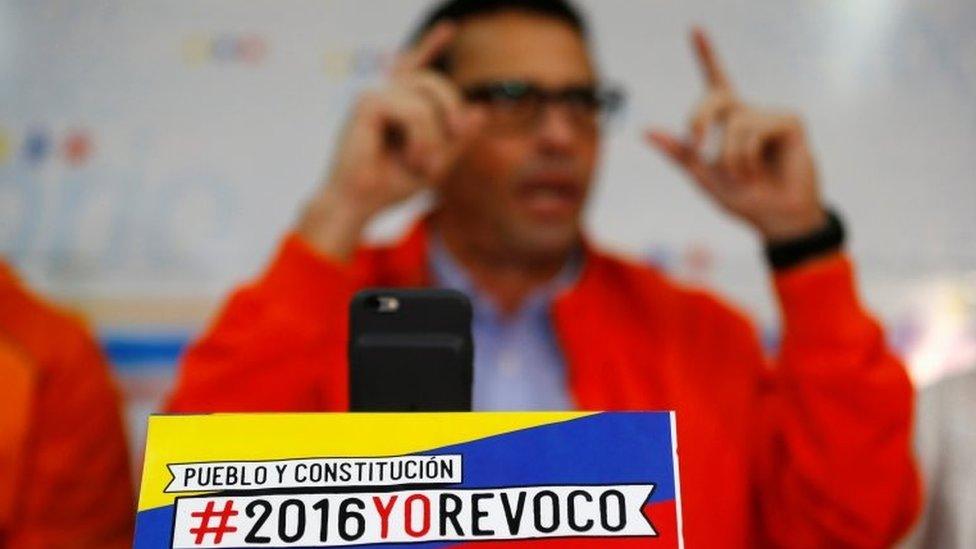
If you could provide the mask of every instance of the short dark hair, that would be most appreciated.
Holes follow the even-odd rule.
[[[569,25],[585,40],[588,34],[587,25],[580,11],[568,0],[445,0],[431,9],[411,36],[409,43],[414,45],[431,29],[441,21],[459,22],[473,17],[507,11],[522,11],[557,19]],[[449,67],[447,54],[432,63],[434,69],[446,72]]]

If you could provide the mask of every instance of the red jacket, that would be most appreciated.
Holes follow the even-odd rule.
[[[82,322],[42,301],[26,289],[4,263],[0,261],[0,548],[37,549],[69,547],[76,549],[103,549],[131,547],[135,509],[126,442],[119,400],[107,364]]]
[[[910,449],[913,391],[903,367],[887,348],[880,327],[862,309],[856,296],[850,261],[841,253],[774,275],[786,330],[777,364],[766,362],[755,333],[746,317],[707,293],[675,286],[658,272],[588,249],[579,283],[554,301],[553,324],[566,360],[570,386],[578,408],[588,410],[676,410],[685,538],[689,547],[890,547],[911,524],[919,504],[917,478]],[[347,409],[347,306],[353,291],[366,286],[422,286],[428,283],[425,228],[423,222],[397,246],[361,249],[348,267],[317,254],[296,236],[288,237],[264,277],[236,292],[206,336],[192,347],[186,357],[168,409],[175,412],[240,411],[339,411]]]

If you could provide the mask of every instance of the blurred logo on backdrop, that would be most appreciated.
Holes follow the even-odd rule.
[[[708,243],[699,241],[692,241],[681,247],[671,246],[664,244],[657,244],[647,247],[639,256],[644,263],[674,276],[687,283],[694,284],[705,284],[710,283],[720,258]]]
[[[199,66],[212,63],[226,65],[256,66],[264,62],[268,56],[270,48],[266,39],[261,34],[249,33],[219,33],[210,35],[200,34],[191,35],[184,39],[182,46],[182,55],[186,64],[192,66]]]
[[[18,155],[28,166],[37,167],[47,161],[58,161],[72,167],[79,167],[89,163],[95,148],[91,131],[86,128],[72,128],[59,133],[45,128],[32,128],[24,130],[19,137],[16,132],[0,126],[0,166],[12,163]]]
[[[351,49],[343,48],[328,49],[323,56],[323,68],[326,75],[330,80],[342,80],[348,78],[368,78],[385,73],[391,67],[396,52],[381,48],[363,46]]]
[[[209,65],[235,65],[256,67],[264,63],[269,57],[271,49],[268,38],[256,32],[236,33],[195,34],[184,38],[181,49],[183,61],[189,66],[198,67]],[[385,73],[392,64],[396,52],[385,47],[359,46],[351,48],[344,46],[328,47],[321,57],[321,70],[329,80],[343,80],[351,78],[368,78]]]

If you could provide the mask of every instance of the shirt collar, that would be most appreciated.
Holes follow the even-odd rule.
[[[428,230],[428,239],[429,265],[433,281],[437,286],[455,289],[464,293],[471,299],[475,315],[487,315],[492,318],[501,319],[501,314],[496,304],[491,297],[476,286],[464,268],[450,252],[436,230]],[[582,270],[583,260],[582,250],[577,247],[555,277],[530,293],[513,316],[548,314],[549,307],[556,296],[576,283]]]

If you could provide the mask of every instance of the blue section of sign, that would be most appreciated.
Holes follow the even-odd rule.
[[[674,472],[672,461],[670,416],[666,413],[636,413],[621,412],[599,414],[578,419],[485,438],[427,452],[433,454],[463,453],[463,488],[582,484],[639,484],[651,482],[656,486],[649,501],[653,503],[675,499]]]
[[[175,507],[171,505],[163,507],[151,509],[139,512],[136,519],[135,538],[133,549],[158,549],[169,548],[172,537],[172,531],[174,520]]]

